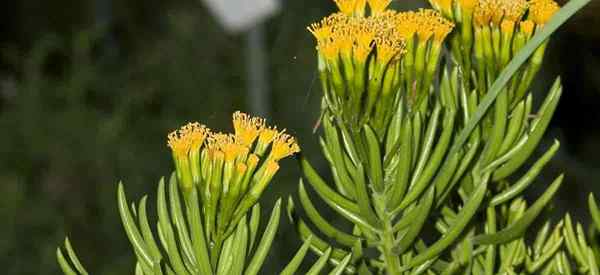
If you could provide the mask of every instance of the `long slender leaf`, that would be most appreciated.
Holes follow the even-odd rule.
[[[60,248],[58,248],[57,247],[56,252],[57,259],[62,270],[65,275],[78,275],[78,274],[71,266],[67,261],[64,256]]]
[[[336,228],[332,225],[324,218],[320,214],[314,206],[311,201],[304,187],[302,180],[301,179],[298,188],[298,192],[301,204],[308,217],[319,230],[328,237],[333,239],[342,244],[349,247],[353,245],[359,238],[344,232]]]
[[[135,224],[135,221],[130,211],[125,194],[124,188],[122,183],[119,183],[118,188],[118,206],[122,221],[124,227],[127,235],[135,251],[141,256],[141,260],[148,266],[153,266],[153,263],[151,255],[140,233]]]
[[[292,259],[286,266],[282,272],[281,271],[280,275],[294,275],[302,262],[307,252],[310,247],[312,238],[312,235],[305,240],[303,244],[300,248],[296,253]]]
[[[79,260],[71,245],[71,244],[68,238],[66,238],[65,241],[65,247],[70,258],[74,266],[80,274],[85,275],[89,274],[88,273],[83,266]]]
[[[522,217],[510,225],[505,229],[493,234],[488,234],[476,236],[473,238],[473,242],[477,244],[495,244],[506,243],[522,236],[528,227],[546,206],[561,185],[563,179],[563,175],[560,175],[548,188],[540,198],[524,213]]]
[[[402,268],[406,270],[419,265],[433,258],[451,245],[458,238],[479,208],[482,202],[487,189],[487,180],[484,179],[480,181],[477,187],[458,215],[455,222],[446,234],[432,245],[420,253],[410,261],[411,262]]]
[[[277,231],[279,224],[280,217],[280,213],[281,199],[278,199],[272,211],[271,216],[262,236],[257,248],[244,274],[247,275],[255,275],[259,272],[266,257],[270,250],[271,245]]]
[[[328,260],[331,254],[332,250],[331,248],[328,248],[325,252],[309,270],[306,274],[307,275],[316,275],[320,274],[321,270],[325,267]]]

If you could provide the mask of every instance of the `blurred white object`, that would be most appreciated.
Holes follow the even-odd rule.
[[[265,19],[279,11],[280,5],[278,0],[203,0],[207,5],[209,9],[226,29],[231,32],[240,32],[248,30],[260,23]]]

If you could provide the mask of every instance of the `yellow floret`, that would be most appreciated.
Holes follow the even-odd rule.
[[[296,143],[295,138],[282,132],[277,135],[273,141],[271,150],[270,159],[274,161],[277,161],[281,159],[292,155],[300,151],[298,144]]]
[[[543,25],[547,23],[551,18],[560,8],[556,2],[552,0],[532,0],[530,3],[529,15],[529,19],[530,19],[539,25]]]
[[[185,125],[179,129],[172,132],[168,135],[168,139],[167,143],[175,155],[179,157],[186,157],[190,150],[197,150],[201,147],[203,143],[210,131],[203,125],[199,123],[195,122],[193,123],[189,123]]]
[[[265,120],[261,118],[257,117],[251,117],[244,113],[238,111],[233,114],[233,123],[235,134],[235,140],[240,144],[249,148],[258,136],[260,132],[265,126]]]
[[[391,2],[391,0],[367,0],[372,14],[378,14],[384,12],[388,6]]]

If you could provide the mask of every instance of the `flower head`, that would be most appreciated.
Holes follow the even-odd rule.
[[[262,129],[259,135],[258,142],[260,144],[268,144],[272,142],[275,139],[279,132],[277,129],[277,127],[266,127]]]
[[[359,62],[365,62],[368,56],[372,50],[372,43],[375,38],[376,32],[375,27],[374,29],[373,24],[369,24],[367,18],[360,21],[365,23],[358,23],[354,29],[354,34],[356,39],[353,50],[354,56]]]
[[[295,138],[281,131],[274,139],[272,143],[271,153],[269,159],[273,161],[277,161],[281,159],[292,155],[298,152],[300,152],[300,148],[295,140]]]
[[[454,23],[438,15],[437,20],[434,21],[432,25],[433,33],[434,40],[439,43],[441,43],[445,38],[452,30],[454,27]]]
[[[405,12],[399,13],[396,17],[396,28],[399,36],[406,40],[411,39],[417,31],[419,27],[416,12],[412,11],[407,11],[409,12]]]
[[[473,17],[475,25],[482,27],[484,26],[488,26],[492,20],[492,19],[498,8],[494,1],[490,0],[480,0],[475,7]]]
[[[265,126],[265,120],[261,118],[257,117],[251,117],[244,113],[238,111],[233,114],[233,123],[235,134],[235,140],[241,145],[248,147],[250,147],[258,136],[260,132]]]
[[[520,20],[527,9],[528,8],[528,4],[526,0],[500,0],[499,2],[504,14],[504,20],[510,20],[514,22],[516,22]]]
[[[185,125],[179,129],[172,132],[168,135],[167,145],[170,147],[174,154],[178,157],[187,157],[188,153],[192,150],[199,150],[207,136],[211,133],[207,127],[197,122],[193,122]]]
[[[402,54],[404,50],[404,41],[396,39],[393,39],[393,37],[383,36],[375,39],[375,43],[377,51],[377,59],[380,64],[384,65],[388,63],[391,59],[398,55]]]
[[[546,24],[550,19],[560,8],[556,2],[552,0],[532,0],[530,3],[529,14],[529,18],[537,24],[542,25]]]

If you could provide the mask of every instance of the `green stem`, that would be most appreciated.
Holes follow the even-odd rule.
[[[211,266],[213,267],[215,272],[216,272],[219,257],[220,253],[223,243],[221,236],[218,236],[216,237],[214,245],[211,250],[210,255]]]
[[[397,275],[401,274],[400,269],[400,260],[398,256],[393,251],[393,244],[395,243],[394,236],[393,228],[389,217],[384,217],[384,229],[381,238],[382,244],[380,248],[385,260],[386,268],[386,274],[393,275]]]

